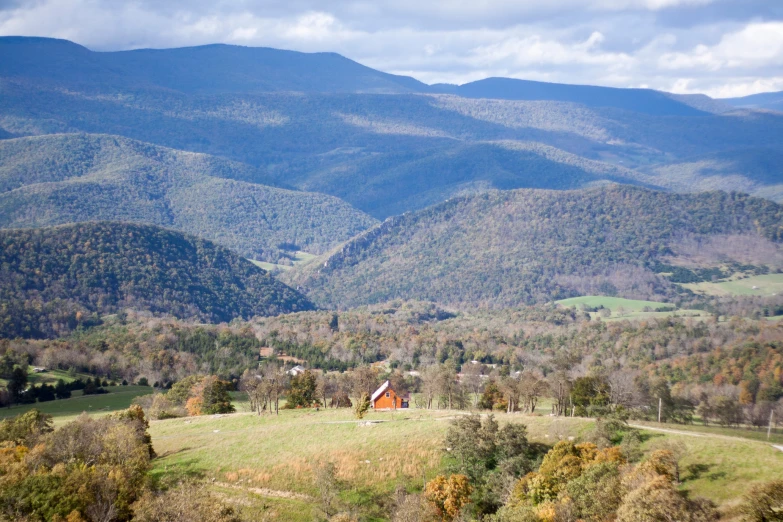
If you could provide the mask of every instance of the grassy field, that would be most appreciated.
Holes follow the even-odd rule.
[[[604,296],[583,296],[556,301],[561,306],[570,307],[575,306],[579,309],[582,305],[592,308],[603,307],[612,311],[610,317],[602,317],[598,311],[589,313],[593,319],[600,317],[604,320],[616,320],[663,317],[677,316],[684,317],[701,317],[709,315],[699,310],[679,310],[660,312],[653,311],[659,308],[675,308],[675,304],[638,300],[632,300],[623,298]],[[645,312],[645,308],[653,310]]]
[[[69,383],[79,378],[85,379],[88,377],[92,377],[90,375],[77,373],[73,376],[66,371],[60,370],[49,370],[39,373],[34,372],[33,368],[31,365],[28,369],[28,382],[32,384],[38,385],[46,383],[54,385],[60,379],[67,383]],[[0,379],[0,386],[7,386],[8,382],[4,379]]]
[[[715,283],[709,282],[686,284],[680,285],[695,292],[707,295],[724,296],[736,295],[741,296],[768,296],[780,294],[783,290],[783,274],[769,274],[765,275],[753,276],[742,279],[734,279]]]
[[[769,439],[767,437],[767,428],[757,429],[750,427],[743,427],[739,428],[697,424],[688,425],[670,424],[660,424],[652,422],[634,422],[635,425],[643,426],[647,426],[658,429],[662,428],[678,431],[722,437],[738,438],[774,444],[783,445],[783,429],[779,428],[775,428],[771,431]]]
[[[72,398],[0,409],[0,418],[4,418],[17,415],[34,408],[53,416],[56,425],[70,421],[83,412],[100,415],[104,415],[114,411],[128,408],[135,397],[146,394],[152,393],[153,389],[149,387],[139,386],[116,386],[105,388],[111,392],[106,394],[83,396],[76,392]]]
[[[386,510],[397,486],[412,490],[421,488],[424,481],[442,470],[443,454],[442,442],[450,419],[462,412],[411,410],[395,412],[371,412],[362,423],[356,421],[349,410],[306,410],[284,411],[278,416],[257,416],[250,413],[151,422],[150,430],[156,450],[161,457],[156,460],[153,475],[158,479],[183,476],[201,476],[216,484],[224,494],[242,494],[241,504],[247,503],[247,496],[256,497],[256,504],[274,500],[274,520],[295,521],[313,521],[313,498],[318,493],[312,478],[313,467],[325,462],[335,463],[340,481],[344,484],[341,496],[345,502],[358,506],[367,514],[378,517]],[[554,441],[557,437],[584,433],[592,424],[583,420],[538,416],[529,426],[531,438],[542,441]],[[515,422],[523,419],[519,416],[513,416]]]
[[[281,410],[280,416],[251,414],[242,394],[234,394],[236,414],[183,418],[150,422],[150,431],[158,457],[154,462],[153,480],[170,481],[190,476],[208,479],[217,493],[232,502],[253,520],[308,521],[316,518],[317,489],[313,481],[313,467],[326,462],[335,464],[341,485],[341,502],[358,508],[371,520],[382,520],[397,487],[401,486],[410,491],[420,490],[424,482],[443,470],[445,453],[442,444],[450,420],[466,412],[410,409],[393,412],[370,412],[363,422],[357,422],[349,410]],[[783,476],[783,451],[775,450],[766,440],[765,431],[647,423],[642,426],[645,451],[671,447],[681,454],[682,488],[691,494],[713,499],[725,513],[740,501],[741,496],[755,483]],[[20,413],[34,407],[53,415],[58,426],[84,412],[100,415],[128,407],[134,397],[153,391],[148,386],[113,387],[110,394],[74,398],[0,410],[0,418]],[[497,413],[497,421],[526,424],[530,440],[550,445],[563,438],[583,439],[594,429],[592,419]],[[775,433],[770,443],[783,444],[783,434]]]
[[[294,521],[313,520],[317,491],[312,478],[313,467],[327,461],[335,464],[343,486],[342,501],[359,507],[373,519],[385,510],[395,488],[401,485],[409,490],[420,489],[423,482],[442,470],[444,453],[442,443],[450,419],[463,412],[412,410],[393,412],[371,412],[366,419],[371,425],[356,422],[348,410],[308,410],[282,411],[279,416],[257,416],[245,411],[236,414],[151,422],[150,430],[156,450],[161,457],[155,461],[154,478],[164,480],[184,476],[198,476],[208,479],[221,493],[261,518],[262,514],[271,520]],[[764,442],[727,437],[714,433],[699,433],[699,427],[692,427],[693,433],[667,433],[650,430],[645,432],[643,448],[648,451],[663,447],[676,449],[682,456],[682,488],[690,493],[715,500],[725,511],[735,505],[752,484],[783,475],[783,453]],[[497,414],[499,422],[525,423],[532,441],[551,444],[564,437],[583,438],[593,429],[593,421],[589,419]],[[680,426],[672,426],[673,431],[686,431]]]
[[[294,266],[308,262],[316,257],[315,255],[301,251],[294,253],[293,266],[272,263],[253,260],[250,260],[252,263],[261,268],[268,271],[283,270],[290,270]]]
[[[642,311],[647,307],[654,309],[662,307],[676,307],[672,304],[668,303],[626,299],[622,298],[605,296],[581,296],[557,301],[557,304],[568,307],[575,306],[579,307],[582,305],[589,307],[602,307],[614,310],[621,307],[629,311],[638,312]]]

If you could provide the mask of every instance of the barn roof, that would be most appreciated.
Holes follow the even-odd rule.
[[[390,382],[391,381],[387,380],[372,394],[371,400],[374,402],[383,393],[388,389],[390,388]]]

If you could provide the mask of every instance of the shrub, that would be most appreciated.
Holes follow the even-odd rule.
[[[775,480],[762,485],[755,486],[745,495],[744,500],[739,509],[743,522],[776,522],[783,521],[783,480]]]

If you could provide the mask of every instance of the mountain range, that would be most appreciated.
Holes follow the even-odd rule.
[[[265,173],[265,182],[334,195],[378,219],[427,206],[456,195],[489,189],[528,188],[572,189],[604,182],[621,182],[672,190],[672,184],[650,175],[647,167],[681,163],[685,159],[717,153],[744,155],[747,149],[780,149],[783,116],[774,113],[732,109],[706,97],[676,96],[649,90],[560,85],[492,78],[460,86],[426,85],[409,78],[384,74],[333,54],[308,54],[220,45],[181,49],[96,53],[70,42],[48,39],[0,38],[0,131],[6,138],[55,133],[96,133],[122,136],[179,150],[204,153],[252,165]],[[757,181],[752,193],[765,196],[766,184]],[[753,178],[756,166],[749,165],[740,175]],[[574,160],[600,162],[585,169]]]
[[[490,78],[462,85],[428,85],[408,77],[380,72],[333,53],[310,53],[221,45],[175,49],[95,52],[72,42],[43,38],[0,37],[0,225],[12,239],[30,244],[39,227],[54,238],[70,237],[61,226],[79,222],[101,238],[120,236],[131,226],[133,234],[151,238],[141,249],[172,264],[175,243],[199,241],[253,260],[292,265],[299,250],[320,256],[279,276],[320,306],[342,308],[399,298],[431,300],[455,306],[513,306],[587,294],[603,294],[659,300],[687,298],[677,279],[699,280],[718,267],[760,271],[781,269],[779,242],[783,188],[783,117],[776,94],[718,101],[703,95],[676,95],[648,89],[623,89]],[[16,303],[31,303],[43,295],[98,314],[132,302],[144,309],[218,320],[311,307],[306,298],[281,285],[254,309],[252,291],[208,311],[204,302],[162,306],[148,296],[128,297],[113,286],[99,307],[82,290],[51,280],[57,289],[31,297],[12,285]],[[247,266],[231,260],[222,278],[247,278]],[[24,327],[47,335],[58,328],[49,318],[42,327]],[[697,243],[709,256],[688,256]],[[152,241],[163,233],[185,239]]]

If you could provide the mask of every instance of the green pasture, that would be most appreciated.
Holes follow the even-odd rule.
[[[599,317],[607,321],[620,320],[661,318],[674,316],[699,318],[709,315],[701,310],[680,310],[658,312],[654,310],[662,307],[671,308],[677,307],[670,303],[628,299],[616,297],[602,296],[583,296],[556,301],[560,306],[571,307],[575,306],[578,308],[582,306],[596,308],[601,306],[611,311],[611,316],[603,317],[600,312],[590,312],[591,318],[595,319]],[[653,311],[645,311],[646,308]]]
[[[769,274],[740,278],[733,278],[730,280],[718,282],[707,282],[686,284],[680,285],[695,292],[707,295],[722,296],[770,296],[779,294],[783,292],[783,274]]]
[[[100,415],[107,414],[111,412],[128,408],[135,397],[153,392],[153,388],[142,386],[130,386],[123,386],[105,387],[110,392],[106,394],[84,396],[79,392],[74,392],[71,398],[10,407],[0,409],[0,418],[14,416],[34,408],[53,416],[55,424],[61,424],[72,420],[83,412]]]
[[[286,271],[291,269],[297,265],[306,263],[317,257],[314,255],[303,251],[299,251],[294,255],[293,266],[266,262],[254,260],[249,260],[255,265],[267,271],[282,270]]]
[[[602,306],[609,309],[614,310],[621,307],[630,312],[641,312],[647,307],[654,309],[662,307],[674,307],[674,305],[669,303],[627,299],[618,297],[600,296],[582,296],[556,301],[556,303],[566,307],[578,306],[583,305],[589,307],[597,307]]]
[[[445,453],[442,444],[450,419],[466,412],[410,409],[393,412],[372,412],[361,422],[356,421],[349,410],[281,410],[279,416],[267,414],[261,416],[245,411],[245,405],[240,403],[236,414],[152,421],[150,430],[155,448],[160,457],[154,463],[153,475],[156,480],[174,480],[186,476],[204,477],[222,494],[256,517],[285,521],[313,520],[317,491],[313,478],[312,468],[326,461],[335,464],[342,487],[341,497],[345,503],[357,506],[371,516],[375,508],[379,515],[397,487],[402,486],[410,491],[420,490],[424,481],[443,471]],[[716,431],[695,426],[663,425],[678,433],[655,431],[651,428],[643,430],[643,449],[647,452],[660,448],[673,448],[682,458],[682,488],[691,494],[711,498],[728,514],[753,484],[783,475],[783,453],[765,442],[728,436]],[[584,439],[593,430],[594,422],[590,419],[500,413],[495,415],[499,422],[524,423],[527,427],[530,440],[550,445],[564,438]]]
[[[33,370],[33,366],[28,366],[28,382],[32,384],[39,385],[44,383],[54,385],[60,379],[67,383],[69,383],[79,378],[85,379],[92,376],[86,374],[77,373],[72,376],[69,372],[62,370],[47,370],[44,372],[37,373]],[[0,379],[0,386],[7,386],[8,382],[6,379]]]

